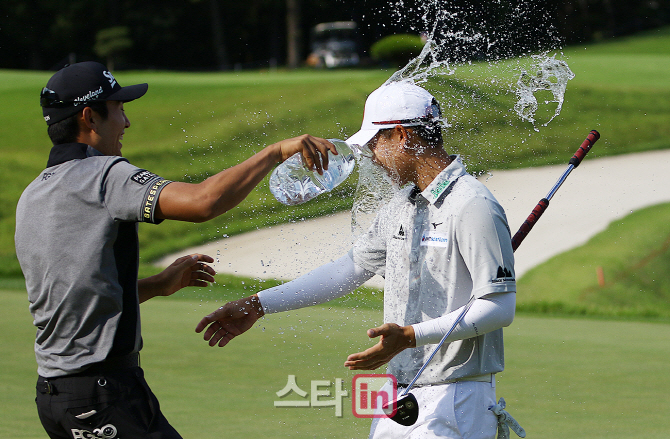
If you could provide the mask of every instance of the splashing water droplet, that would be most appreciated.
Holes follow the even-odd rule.
[[[530,122],[535,126],[535,114],[540,106],[535,93],[542,91],[550,91],[554,99],[545,101],[544,104],[557,103],[553,116],[541,126],[547,126],[554,118],[560,114],[568,81],[576,77],[565,61],[555,59],[555,54],[549,58],[546,53],[541,55],[531,55],[533,62],[531,66],[532,72],[522,70],[516,85],[516,93],[519,99],[513,108],[522,120]]]

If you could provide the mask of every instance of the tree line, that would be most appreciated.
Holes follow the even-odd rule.
[[[468,0],[408,0],[393,2],[385,0],[148,0],[1,0],[0,5],[0,68],[25,69],[56,69],[67,63],[92,59],[115,63],[116,68],[143,68],[193,70],[219,70],[281,66],[295,67],[301,64],[310,52],[310,30],[320,22],[353,20],[358,23],[358,42],[361,58],[365,60],[371,44],[388,34],[429,32],[426,17],[444,21],[436,34],[447,56],[458,60],[487,57],[505,57],[536,50],[630,34],[670,23],[670,2],[658,0]],[[476,42],[464,42],[463,31],[485,36]]]

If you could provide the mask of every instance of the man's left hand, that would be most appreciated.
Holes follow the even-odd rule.
[[[210,263],[215,262],[213,258],[207,255],[199,254],[195,254],[179,258],[164,270],[166,284],[165,289],[168,296],[183,288],[191,286],[196,287],[205,287],[215,281],[214,276],[216,273],[214,269],[206,263]]]
[[[379,327],[370,329],[367,332],[368,337],[372,338],[381,337],[378,343],[374,346],[362,352],[349,355],[343,366],[352,370],[373,370],[389,362],[392,358],[405,349],[415,347],[416,345],[414,330],[411,325],[405,326],[400,326],[394,323],[387,323]]]
[[[158,296],[168,296],[183,288],[191,286],[196,287],[205,287],[214,281],[215,270],[206,263],[215,262],[213,258],[207,255],[196,254],[181,257],[176,260],[162,272],[154,276],[139,280],[138,285],[139,298],[141,303],[151,298]]]

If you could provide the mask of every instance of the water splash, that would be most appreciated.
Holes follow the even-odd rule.
[[[400,0],[389,6],[400,22],[410,23],[409,27],[426,41],[421,53],[389,77],[385,83],[408,80],[425,88],[434,95],[442,107],[445,147],[450,153],[463,154],[470,172],[476,175],[489,171],[491,163],[497,163],[515,151],[520,143],[515,137],[523,135],[524,131],[537,132],[560,114],[568,81],[574,77],[566,62],[548,54],[547,47],[560,48],[561,42],[551,23],[551,17],[538,16],[538,9],[531,0],[513,2],[495,1],[474,5],[458,5],[440,0],[426,0],[414,3]],[[397,190],[382,171],[370,163],[359,165],[359,178],[352,209],[352,231],[355,237],[366,230],[379,206],[390,199]],[[545,113],[552,115],[548,120],[542,118]],[[548,92],[552,98],[541,99]],[[547,120],[538,125],[537,118]],[[487,22],[485,16],[496,18]]]
[[[359,178],[354,198],[354,202],[351,211],[351,228],[353,236],[356,237],[367,231],[379,208],[390,200],[396,190],[396,188],[384,171],[380,167],[376,165],[368,158],[361,158],[358,163]]]
[[[559,115],[563,105],[567,82],[575,77],[565,61],[555,59],[555,54],[549,58],[546,53],[541,55],[531,55],[533,72],[529,72],[523,69],[516,84],[516,93],[518,100],[514,107],[514,109],[521,119],[532,123],[536,131],[539,131],[535,125],[535,114],[540,106],[535,93],[543,91],[551,92],[553,99],[543,101],[544,104],[557,103],[553,116],[541,126],[547,126],[553,119]]]
[[[420,54],[415,58],[409,61],[408,64],[393,74],[384,84],[406,80],[410,80],[417,84],[425,83],[431,76],[438,75],[451,75],[456,72],[450,65],[449,60],[439,59],[439,47],[434,38],[435,32],[437,28],[437,22],[436,22],[429,36],[425,37],[425,44]]]

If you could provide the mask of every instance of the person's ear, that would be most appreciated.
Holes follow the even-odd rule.
[[[394,127],[394,136],[396,136],[396,138],[399,144],[402,145],[403,149],[407,149],[409,146],[409,132],[405,126],[400,125],[396,125],[396,127]]]
[[[91,107],[85,107],[80,114],[79,117],[80,126],[84,127],[90,131],[95,131],[95,127],[96,123],[95,116],[97,116]]]

